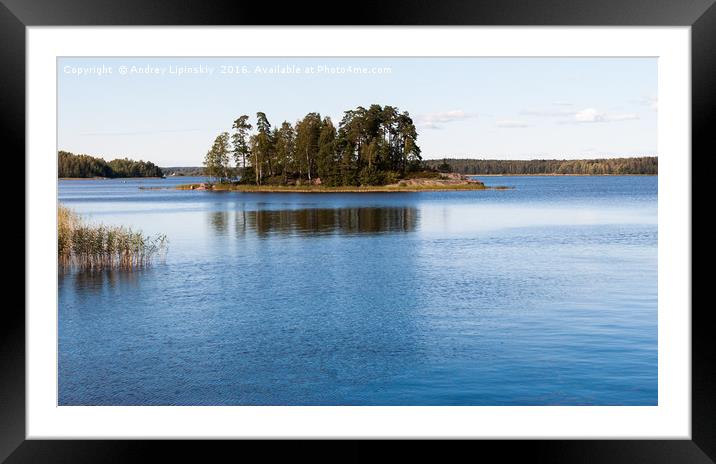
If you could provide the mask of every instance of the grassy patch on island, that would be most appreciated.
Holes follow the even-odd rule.
[[[499,190],[506,189],[510,187],[487,187],[482,182],[448,183],[412,183],[407,182],[380,186],[335,186],[313,185],[257,185],[234,183],[216,183],[186,184],[175,187],[180,190],[236,191],[241,192],[257,192],[276,193],[280,192],[295,193],[342,193],[377,192],[406,192],[439,191],[486,190]]]

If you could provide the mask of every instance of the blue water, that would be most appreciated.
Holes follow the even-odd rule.
[[[485,177],[487,185],[511,185],[514,190],[492,191],[350,194],[285,194],[159,190],[141,190],[139,186],[168,186],[196,179],[59,181],[59,200],[92,221],[129,225],[149,233],[167,233],[170,243],[166,261],[140,272],[68,273],[59,275],[59,405],[657,405],[657,177]]]

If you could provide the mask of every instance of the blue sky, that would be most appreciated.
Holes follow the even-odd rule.
[[[653,58],[81,58],[58,59],[58,149],[101,156],[108,160],[120,156],[148,160],[162,166],[198,166],[218,132],[229,131],[233,120],[245,113],[254,119],[257,111],[265,112],[273,126],[286,120],[293,122],[310,111],[331,116],[337,124],[346,110],[375,103],[395,106],[410,113],[417,125],[424,159],[459,157],[513,159],[615,157],[657,154],[657,60]]]

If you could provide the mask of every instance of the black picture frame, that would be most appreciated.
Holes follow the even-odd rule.
[[[25,153],[25,70],[26,26],[200,25],[520,25],[691,26],[692,106],[692,166],[695,153],[714,156],[716,139],[710,125],[716,102],[716,7],[713,0],[547,0],[535,1],[513,0],[471,2],[444,0],[431,3],[406,0],[368,1],[355,9],[337,8],[336,2],[314,1],[309,7],[296,1],[272,8],[261,2],[180,0],[0,0],[0,115],[6,149],[19,153]],[[581,440],[463,441],[440,450],[441,459],[464,455],[478,457],[492,451],[499,453],[500,460],[515,458],[549,462],[591,462],[716,463],[716,367],[709,316],[710,305],[693,305],[692,312],[692,440]],[[212,442],[89,440],[54,441],[25,440],[25,313],[19,304],[6,304],[0,334],[0,462],[122,462],[150,457],[148,450],[206,459],[209,454],[217,455],[238,442]],[[312,460],[324,457],[334,460],[374,459],[378,457],[368,442],[352,442],[343,448],[340,457],[327,453],[326,447],[294,442],[288,446],[292,454],[310,453]],[[401,460],[413,455],[425,456],[424,442],[412,442],[399,450]],[[278,448],[258,443],[239,442],[243,452],[256,445],[267,458],[273,456]],[[380,457],[393,457],[389,452]]]

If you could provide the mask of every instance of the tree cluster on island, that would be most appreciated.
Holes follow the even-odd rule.
[[[272,127],[265,113],[257,112],[254,126],[247,115],[242,115],[233,122],[232,133],[224,132],[218,135],[204,159],[205,174],[223,183],[240,176],[240,182],[258,185],[283,185],[320,184],[330,186],[384,185],[398,181],[412,172],[422,170],[417,130],[408,112],[400,112],[396,107],[373,104],[368,108],[360,107],[345,112],[337,128],[330,117],[322,117],[319,113],[311,112],[293,124],[285,120],[279,127]]]
[[[141,177],[163,177],[162,169],[148,161],[137,161],[126,158],[119,159],[114,159],[108,162],[101,158],[83,154],[75,154],[65,151],[58,151],[58,178],[91,178],[95,177],[116,178]]]

